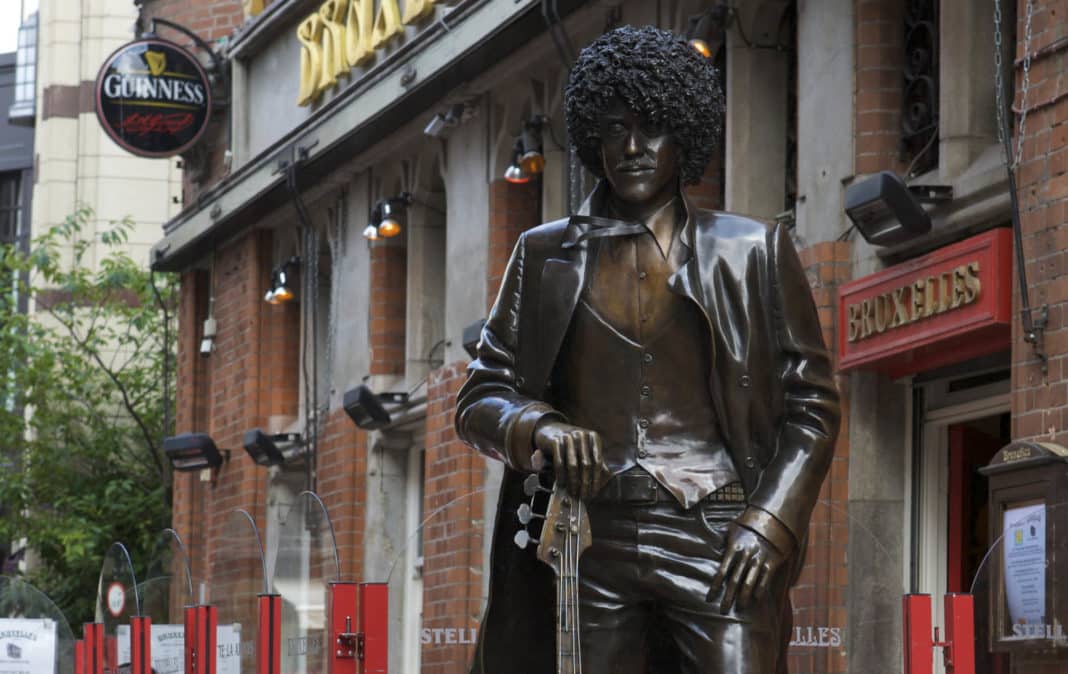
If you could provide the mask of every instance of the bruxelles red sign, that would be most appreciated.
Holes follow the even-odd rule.
[[[1012,244],[1011,229],[998,228],[950,245],[933,252],[841,286],[838,301],[840,370],[866,369],[883,372],[895,378],[1007,349],[1010,345],[1012,298]]]
[[[212,104],[209,79],[197,59],[179,46],[168,41],[152,38],[128,43],[114,52],[104,63],[98,75],[95,88],[97,116],[106,133],[125,150],[140,156],[158,158],[181,154],[198,140],[207,126]]]

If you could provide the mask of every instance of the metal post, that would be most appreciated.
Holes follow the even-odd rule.
[[[358,585],[352,582],[331,582],[328,587],[328,609],[327,614],[330,620],[328,628],[330,654],[327,674],[357,674],[358,629]]]
[[[83,670],[85,674],[104,674],[105,644],[103,623],[84,623],[83,628],[83,649],[84,661]]]
[[[130,649],[131,657],[130,662],[131,674],[152,674],[151,659],[151,619],[147,617],[132,617],[130,624]]]
[[[931,607],[931,597],[927,594],[906,594],[903,599],[903,610],[904,674],[933,674],[933,649]]]
[[[974,615],[974,600],[972,594],[947,594],[944,598],[946,644],[943,650],[946,672],[952,674],[975,674],[975,638]]]
[[[184,613],[184,656],[185,674],[216,674],[217,655],[216,653],[218,616],[216,607],[208,605],[186,607]]]
[[[74,644],[74,674],[87,674],[85,666],[85,642],[81,639],[77,639]]]
[[[259,616],[257,654],[257,674],[280,674],[281,646],[281,631],[282,613],[281,596],[277,594],[260,594],[259,599]]]
[[[386,583],[360,583],[358,601],[359,616],[358,629],[360,636],[358,653],[359,663],[358,674],[387,674],[388,664],[388,587]]]

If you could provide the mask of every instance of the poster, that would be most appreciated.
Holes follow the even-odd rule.
[[[18,619],[0,618],[0,674],[56,674],[57,641],[55,621],[46,619]]]
[[[217,669],[217,674],[242,674],[241,661],[243,652],[254,652],[254,645],[251,641],[242,643],[241,623],[232,623],[217,625],[217,646],[218,650]]]
[[[155,674],[184,674],[184,625],[178,624],[151,624],[151,664]],[[131,659],[130,644],[130,625],[120,625],[117,629],[117,656],[119,665],[129,663]]]
[[[1045,624],[1046,588],[1046,508],[1043,503],[1007,509],[1004,513],[1002,542],[1005,592],[1013,634],[1021,634],[1014,626],[1039,625]]]

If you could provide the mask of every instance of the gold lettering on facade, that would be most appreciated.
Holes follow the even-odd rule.
[[[317,13],[307,17],[297,28],[297,38],[301,42],[300,79],[300,87],[298,97],[298,105],[306,105],[313,101],[320,94],[319,84],[322,73],[322,54],[321,37],[323,25],[321,16]]]
[[[372,49],[378,49],[391,39],[403,32],[397,0],[380,0],[372,34]]]
[[[926,318],[970,305],[978,300],[981,294],[980,263],[976,261],[941,273],[937,276],[928,276],[877,295],[846,306],[847,341],[853,343]]]
[[[327,0],[321,6],[319,12],[323,23],[322,36],[322,55],[323,73],[318,86],[320,92],[337,84],[337,78],[347,74],[349,69],[345,53],[345,31],[346,5],[345,0]]]
[[[428,18],[437,5],[454,5],[456,0],[406,0],[403,5],[403,13],[397,0],[325,0],[315,13],[305,18],[297,27],[297,36],[302,45],[301,54],[300,91],[298,105],[309,105],[318,99],[323,92],[336,86],[339,77],[346,76],[352,68],[363,65],[373,58],[376,50],[383,48],[391,39],[404,36],[404,27]]]
[[[347,64],[350,68],[361,65],[373,57],[374,51],[371,45],[374,20],[374,0],[348,0],[348,7],[346,19],[345,44],[345,49]]]

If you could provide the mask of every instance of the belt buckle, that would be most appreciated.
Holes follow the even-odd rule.
[[[626,482],[627,486],[625,489],[626,493],[623,500],[634,505],[640,505],[644,506],[655,505],[658,501],[658,483],[652,476],[646,475],[632,475],[627,478]]]

